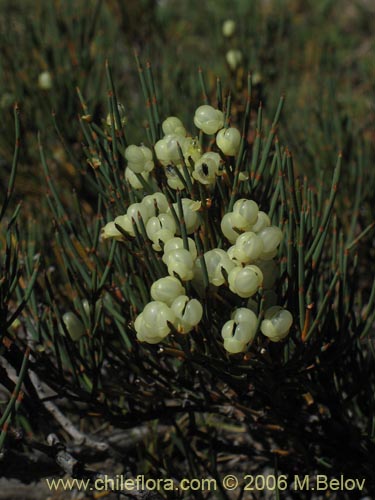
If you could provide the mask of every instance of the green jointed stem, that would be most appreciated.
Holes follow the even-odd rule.
[[[109,257],[105,267],[101,278],[99,282],[98,289],[101,290],[104,286],[107,280],[107,278],[111,269],[115,251],[116,249],[116,240],[114,240],[111,245],[110,251],[109,253]]]
[[[228,128],[230,124],[231,103],[231,93],[229,93],[226,100],[225,112],[224,121],[224,128]]]
[[[0,213],[0,221],[1,221],[8,205],[14,189],[14,184],[16,175],[19,156],[20,148],[20,130],[19,111],[18,104],[15,104],[14,109],[15,131],[15,144],[10,175],[4,202],[1,208]]]
[[[139,76],[144,97],[148,116],[151,135],[151,144],[155,144],[158,135],[153,113],[152,108],[152,99],[145,77],[143,68],[137,53],[136,50],[134,53],[137,65],[138,71]]]
[[[282,96],[279,101],[279,102],[271,128],[267,139],[266,144],[262,153],[261,161],[258,170],[257,168],[256,176],[254,180],[254,187],[256,187],[260,182],[268,161],[269,157],[270,150],[277,131],[277,128],[283,106],[285,98],[286,97]]]
[[[222,110],[223,108],[223,103],[222,88],[221,79],[218,77],[217,76],[216,83],[216,92],[217,106],[219,110]]]
[[[309,250],[306,255],[306,261],[309,261],[317,246],[320,240],[322,234],[329,220],[332,213],[334,203],[337,191],[339,179],[340,179],[341,165],[342,156],[341,153],[338,157],[337,163],[334,171],[333,178],[329,200],[326,208],[318,231]]]
[[[298,233],[298,291],[299,309],[300,331],[302,332],[304,327],[305,321],[305,311],[306,307],[305,300],[305,276],[304,253],[305,224],[305,209],[303,209],[301,213],[299,230]]]
[[[156,138],[157,140],[161,138],[162,131],[161,127],[161,123],[158,106],[156,91],[152,70],[151,63],[147,60],[146,67],[146,72],[150,94],[152,102],[152,107],[154,120],[157,133]]]
[[[113,81],[111,69],[107,59],[106,64],[106,70],[107,82],[109,89],[109,95],[111,103],[112,124],[115,123],[116,137],[118,137],[122,148],[124,148],[127,146],[124,129],[120,115],[119,108],[115,88]]]
[[[194,233],[194,238],[196,245],[197,249],[198,257],[200,261],[203,275],[203,280],[205,289],[207,290],[209,286],[209,280],[207,268],[206,263],[204,257],[204,249],[203,249],[201,241],[197,232]]]
[[[7,321],[6,324],[6,328],[8,328],[19,315],[24,308],[28,301],[31,295],[39,270],[39,257],[34,267],[34,270],[26,289],[24,296],[24,297],[21,302],[18,306],[15,311]]]
[[[184,248],[185,249],[189,251],[189,247],[188,238],[185,222],[183,208],[182,202],[179,189],[176,192],[177,201],[177,205],[179,222],[179,226],[183,242]]]
[[[289,189],[292,204],[293,208],[293,214],[295,218],[297,226],[300,222],[300,211],[298,205],[296,194],[295,177],[291,152],[287,151],[286,154],[286,159],[288,175]]]
[[[257,125],[255,135],[255,139],[253,145],[252,155],[252,159],[250,168],[251,178],[254,184],[255,173],[256,173],[260,154],[261,146],[262,138],[261,140],[262,114],[262,106],[260,102],[258,110]]]
[[[330,299],[333,291],[336,284],[339,279],[340,275],[339,271],[337,271],[333,277],[327,292],[324,294],[324,298],[319,308],[317,315],[310,328],[306,336],[306,342],[310,338],[317,328]]]
[[[202,69],[200,66],[198,69],[198,76],[202,94],[202,99],[203,97],[204,104],[209,104],[209,101],[207,93],[206,86]]]
[[[30,348],[27,348],[23,357],[22,365],[21,366],[16,385],[15,386],[10,400],[3,414],[0,419],[0,427],[4,425],[9,416],[11,418],[11,413],[16,403],[16,401],[20,392],[22,384],[26,374],[26,370],[29,356],[30,352]],[[1,450],[1,443],[0,448]]]

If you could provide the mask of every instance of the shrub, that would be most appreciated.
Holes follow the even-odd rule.
[[[272,122],[265,127],[261,106],[252,120],[250,76],[242,126],[231,122],[231,99],[223,97],[219,81],[216,101],[210,103],[202,78],[203,103],[197,103],[196,128],[189,130],[179,119],[160,116],[150,64],[145,67],[136,59],[148,115],[143,145],[130,144],[131,124],[126,126],[108,66],[109,114],[100,124],[85,118],[91,112],[84,101],[81,124],[87,161],[80,163],[81,173],[97,195],[97,214],[88,216],[76,196],[69,209],[62,204],[41,143],[40,150],[54,224],[43,274],[39,274],[22,319],[27,335],[18,339],[19,344],[32,349],[31,378],[40,401],[32,401],[55,418],[44,422],[43,433],[61,430],[69,446],[83,442],[100,456],[116,448],[124,470],[159,477],[190,478],[207,475],[219,480],[227,471],[261,473],[271,467],[278,473],[294,475],[306,469],[309,473],[358,474],[371,480],[373,455],[371,401],[374,382],[370,350],[365,343],[374,320],[375,284],[365,304],[358,281],[359,261],[355,249],[373,226],[350,238],[334,205],[340,193],[341,153],[338,157],[329,191],[294,173],[292,153],[278,141],[277,133],[284,100],[282,96]],[[126,451],[109,439],[108,432],[145,425],[148,430],[138,447]],[[47,386],[55,395],[53,403],[44,399]],[[81,418],[85,431],[77,430]]]

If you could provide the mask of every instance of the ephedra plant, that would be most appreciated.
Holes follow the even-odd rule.
[[[224,96],[219,79],[215,98],[210,99],[201,71],[202,102],[192,103],[194,127],[190,128],[177,117],[160,115],[150,63],[144,66],[137,60],[148,120],[142,144],[131,143],[132,123],[126,123],[126,111],[118,100],[108,65],[108,116],[95,123],[81,94],[81,124],[87,162],[80,162],[68,151],[98,203],[90,216],[81,200],[73,194],[71,207],[63,206],[41,139],[39,143],[53,223],[44,273],[40,273],[22,320],[28,337],[18,339],[33,351],[33,371],[54,394],[48,430],[60,432],[69,448],[75,444],[94,448],[101,457],[117,450],[116,458],[130,474],[146,473],[153,477],[188,477],[209,476],[218,479],[226,472],[264,472],[269,467],[277,473],[327,473],[333,477],[350,472],[371,479],[374,448],[373,405],[374,376],[371,351],[365,342],[374,321],[375,285],[365,304],[358,283],[357,244],[371,231],[372,225],[349,239],[334,204],[340,194],[341,154],[337,156],[330,187],[296,174],[291,151],[279,142],[277,134],[284,100],[282,96],[271,124],[265,120],[261,109],[252,108],[250,75],[241,124],[231,122],[231,98]],[[140,444],[121,454],[121,445],[110,440],[111,432],[147,426]],[[77,429],[80,418],[87,440]],[[69,422],[62,431],[62,413]],[[229,499],[225,490],[216,493]]]

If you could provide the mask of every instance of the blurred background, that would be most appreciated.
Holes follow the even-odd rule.
[[[106,270],[106,249],[96,254],[85,241],[98,241],[101,224],[102,200],[87,181],[95,175],[85,156],[84,145],[87,141],[80,120],[101,126],[108,114],[108,87],[106,75],[106,60],[110,66],[129,144],[138,144],[146,138],[147,114],[134,52],[144,64],[151,63],[162,120],[171,115],[179,116],[189,131],[194,131],[193,118],[195,109],[204,102],[202,79],[206,85],[208,101],[217,106],[217,82],[219,77],[225,98],[231,96],[231,122],[241,127],[246,99],[248,72],[252,75],[251,127],[247,142],[253,146],[258,107],[263,107],[263,130],[268,130],[281,95],[287,96],[279,128],[280,142],[293,152],[296,179],[306,176],[313,192],[324,196],[329,192],[338,152],[343,153],[342,172],[332,239],[344,256],[344,233],[356,238],[375,219],[375,114],[374,101],[375,79],[375,2],[368,0],[233,0],[190,0],[186,2],[175,0],[23,0],[19,2],[0,0],[0,199],[11,175],[15,132],[14,103],[20,107],[21,145],[12,207],[23,204],[16,225],[11,209],[0,223],[7,230],[0,237],[0,249],[13,248],[16,240],[26,249],[9,273],[13,289],[17,283],[12,274],[20,263],[20,276],[25,266],[29,283],[39,252],[43,254],[44,275],[38,279],[26,319],[36,324],[45,345],[40,344],[40,372],[47,381],[54,378],[50,362],[50,349],[61,319],[55,306],[62,308],[83,307],[78,298],[88,297],[93,311],[96,306],[92,283],[81,288],[80,274],[71,273],[65,281],[59,273],[66,263],[59,254],[58,225],[68,227],[62,238],[66,246],[72,240],[79,250],[69,262],[88,265],[99,256]],[[347,366],[335,352],[325,365],[330,368],[336,363],[355,387],[367,412],[364,417],[347,418],[362,431],[368,421],[372,426],[368,434],[374,439],[375,419],[367,407],[373,382],[373,357],[365,364],[352,358],[352,344],[348,344]],[[361,240],[356,257],[359,271],[343,258],[358,289],[357,309],[375,300],[375,286],[372,281],[375,253],[374,233],[368,231]],[[124,329],[129,327],[122,313],[130,309],[111,282],[108,288],[120,313],[103,315],[104,335],[97,337],[101,353],[123,354],[119,335],[112,322],[120,318],[118,329],[126,340]],[[38,145],[38,133],[44,148],[50,173],[63,205],[69,212],[55,211],[49,198]],[[348,448],[343,454],[336,444],[345,444],[346,430],[335,435],[337,418],[335,413],[333,426],[325,432],[334,442],[334,454],[355,465],[362,460]],[[46,417],[30,405],[30,412],[33,429],[21,413],[17,422],[27,435],[43,435]],[[133,382],[139,363],[137,348],[126,343],[126,366],[132,368],[129,385],[137,395],[143,395]],[[108,401],[113,402],[123,389],[116,365],[109,365]],[[83,429],[91,430],[90,420],[72,399],[69,408]],[[5,293],[3,318],[16,306]],[[339,409],[347,406],[347,386],[343,382]],[[55,296],[46,289],[46,276],[59,293]],[[74,351],[73,375],[83,353]],[[326,292],[321,279],[319,294],[326,300],[333,289]],[[67,356],[67,379],[76,388]],[[156,450],[157,437],[151,437],[149,445],[152,454]],[[356,446],[361,446],[359,431],[351,437]],[[317,394],[323,386],[321,401],[325,401],[324,385],[318,379]],[[26,285],[21,280],[18,299],[22,298]],[[122,260],[117,260],[118,275],[122,277]],[[72,232],[68,212],[78,229]],[[293,423],[298,434],[302,427],[297,420]],[[326,332],[329,339],[333,330],[330,325]],[[134,451],[133,463],[141,462]],[[112,139],[103,133],[106,145]],[[86,352],[97,352],[96,344]],[[149,353],[145,350],[144,359],[149,362]],[[91,236],[85,240],[89,225]],[[12,384],[6,389],[13,395]],[[298,364],[292,369],[302,372]]]

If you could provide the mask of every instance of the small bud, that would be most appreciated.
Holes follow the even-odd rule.
[[[256,333],[257,323],[257,316],[250,310],[246,308],[237,308],[232,315],[232,319],[226,322],[223,327],[221,333],[224,340],[224,347],[231,353],[243,352],[246,348],[248,343],[254,339]],[[228,343],[229,338],[237,341],[234,343]]]
[[[248,265],[243,268],[238,266],[233,268],[230,272],[228,277],[229,285],[230,290],[234,293],[238,295],[243,298],[248,298],[254,295],[258,290],[261,285],[263,280],[263,276],[260,270],[257,266],[253,265]]]
[[[128,167],[135,173],[150,172],[154,167],[154,163],[152,157],[152,151],[148,147],[144,146],[129,145],[125,151],[125,157],[128,163]]]
[[[253,333],[255,336],[255,333],[257,325],[257,317],[255,313],[249,309],[247,308],[237,308],[232,314],[232,319],[238,324],[242,323],[246,323],[246,324]]]
[[[226,52],[226,60],[229,66],[232,71],[235,71],[237,67],[242,63],[243,57],[241,50],[237,49],[232,49]]]
[[[204,258],[208,274],[209,282],[216,286],[219,286],[225,283],[225,277],[223,273],[223,268],[228,275],[235,265],[224,250],[216,248],[205,253]]]
[[[219,129],[223,127],[224,123],[224,116],[222,111],[216,109],[209,105],[202,105],[196,109],[194,120],[194,124],[206,134],[215,134]]]
[[[227,212],[223,217],[221,223],[221,229],[224,235],[230,243],[234,244],[239,236],[241,232],[240,227],[246,226],[246,219],[239,214],[232,212]]]
[[[228,38],[232,36],[234,33],[236,29],[236,23],[235,21],[231,19],[226,19],[228,20],[225,20],[222,26],[222,30],[223,36]]]
[[[202,152],[199,140],[196,138],[190,137],[186,137],[181,146],[182,151],[184,158],[187,163],[190,159],[194,162],[198,161],[202,155]]]
[[[115,218],[115,223],[120,226],[121,226],[123,230],[127,232],[129,235],[134,237],[135,235],[133,224],[133,219],[140,232],[140,227],[139,214],[142,218],[145,225],[148,219],[148,213],[146,208],[140,203],[134,203],[129,206],[126,215],[119,216]]]
[[[184,244],[183,239],[178,237],[174,237],[168,241],[164,247],[164,253],[163,260],[165,263],[165,257],[170,251],[178,249],[182,249],[184,248]],[[192,238],[188,238],[188,249],[194,261],[197,257],[197,251],[195,242]]]
[[[168,272],[171,277],[177,274],[182,281],[187,281],[192,279],[194,275],[194,261],[189,251],[185,249],[178,249],[168,252],[165,256],[165,261],[168,268]]]
[[[203,154],[201,158],[195,163],[194,168],[193,177],[202,184],[208,185],[210,184],[214,184],[216,180],[216,176],[220,174],[219,168],[220,168],[221,159],[219,154],[214,152],[210,152]]]
[[[159,301],[152,301],[146,305],[142,313],[144,323],[147,328],[151,328],[154,332],[155,336],[163,337],[167,336],[170,331],[169,322],[173,324],[175,320],[175,315],[173,311],[164,303]]]
[[[262,239],[264,246],[262,258],[266,255],[266,256],[276,251],[282,240],[283,236],[281,229],[275,226],[271,226],[263,229],[257,235]]]
[[[183,125],[182,121],[178,118],[174,116],[170,116],[165,120],[163,121],[162,126],[163,133],[166,135],[172,134],[180,136],[186,136],[186,130]]]
[[[162,228],[154,233],[152,241],[153,241],[152,248],[156,251],[162,251],[164,246],[174,237],[174,232],[173,232],[168,229],[164,229]]]
[[[146,208],[140,203],[134,203],[130,205],[129,206],[127,210],[127,214],[130,219],[132,218],[137,222],[138,222],[139,214],[142,218],[144,223],[146,224],[148,219],[148,213]]]
[[[117,216],[114,221],[114,224],[121,227],[121,229],[127,233],[131,236],[135,237],[135,233],[133,227],[132,221],[129,217],[129,216],[125,214],[126,215]]]
[[[168,134],[163,138],[156,142],[154,149],[155,149],[155,153],[159,161],[165,166],[171,163],[177,165],[181,163],[181,159],[179,150],[178,145],[182,145],[186,137],[173,134]]]
[[[148,237],[155,243],[155,234],[162,229],[167,230],[173,235],[170,237],[173,237],[176,231],[176,224],[171,214],[163,213],[158,216],[152,217],[148,221],[146,225],[146,232]]]
[[[242,216],[243,218],[243,223],[238,227],[243,230],[248,231],[253,231],[252,226],[256,224],[259,213],[259,209],[258,205],[255,201],[243,198],[238,200],[234,203],[233,212]]]
[[[232,127],[227,128],[223,128],[217,133],[216,138],[216,143],[219,148],[225,155],[230,156],[235,156],[239,149],[241,140],[241,135],[238,129]]]
[[[182,210],[185,224],[186,228],[187,234],[190,234],[197,230],[201,222],[199,217],[198,212],[201,207],[201,202],[192,200],[188,198],[182,198],[181,202],[182,204]],[[178,204],[174,202],[173,207],[178,217],[179,215]],[[179,231],[179,228],[176,229]]]
[[[156,192],[150,195],[146,195],[141,202],[146,208],[149,217],[156,216],[155,207],[155,201],[157,206],[159,213],[166,213],[168,209],[168,201],[166,197],[162,192]]]
[[[152,298],[156,301],[160,301],[166,303],[169,307],[177,297],[185,295],[185,289],[177,278],[173,276],[167,276],[156,281],[152,284],[150,292]]]
[[[268,337],[271,341],[276,342],[281,340],[285,338],[288,334],[293,322],[293,316],[288,310],[283,308],[279,306],[273,306],[265,312],[265,318],[261,324],[261,330],[264,335]]]
[[[190,299],[185,294],[176,298],[173,302],[171,306],[172,311],[175,313],[176,317],[175,325],[177,330],[181,333],[188,333],[201,321],[203,313],[203,309],[201,303],[196,299]]]
[[[262,239],[259,236],[252,232],[245,232],[238,237],[234,246],[233,255],[237,261],[246,264],[256,261],[261,256],[264,247]]]
[[[52,87],[52,78],[50,72],[46,71],[44,71],[38,75],[38,87],[44,90],[50,90]]]
[[[62,319],[64,323],[69,334],[73,341],[79,340],[85,333],[85,329],[83,324],[76,314],[72,312],[68,312],[63,315]]]
[[[175,315],[171,309],[164,303],[159,301],[152,301],[146,305],[143,311],[136,319],[134,325],[137,335],[138,340],[147,342],[153,344],[160,342],[170,333],[170,327],[168,323],[174,323],[175,319]]]
[[[148,325],[145,324],[143,316],[143,312],[137,316],[137,317],[134,323],[134,327],[137,333],[137,339],[142,342],[146,342],[152,344],[156,344],[162,342],[165,336],[161,335],[157,335],[154,329]]]
[[[101,236],[103,240],[113,238],[119,240],[123,240],[124,238],[120,231],[116,228],[115,223],[116,222],[112,221],[108,223],[102,228],[101,235]]]

